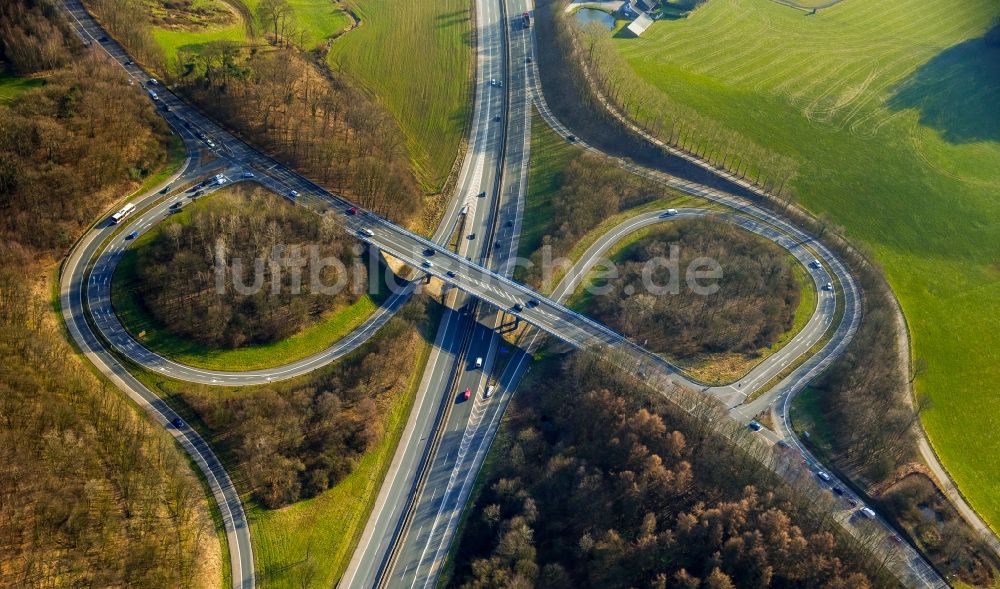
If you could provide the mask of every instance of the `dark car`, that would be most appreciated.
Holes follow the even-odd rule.
[[[838,486],[834,486],[832,489],[832,492],[837,495],[840,496],[844,495],[845,492],[844,489]]]
[[[430,256],[434,256],[436,252],[433,248],[426,248],[423,252],[424,255],[429,257]]]
[[[484,198],[486,196],[486,192],[484,191],[483,191],[478,194],[479,199],[480,198]]]
[[[134,62],[130,59],[126,59],[123,63],[125,66],[134,64],[132,63]]]
[[[530,299],[526,304],[528,308],[533,308],[540,304],[540,301],[537,299]]]
[[[754,431],[759,431],[762,429],[762,425],[758,422],[756,420],[752,420],[748,425],[749,428]]]
[[[135,239],[138,235],[138,231],[132,231],[132,232],[127,235],[126,235],[125,239],[127,240],[131,240]]]
[[[171,422],[174,427],[180,429],[184,427],[184,422],[180,417],[176,417]]]
[[[526,57],[526,63],[532,63],[532,57],[528,56],[530,57]]]
[[[108,37],[104,36],[103,36],[99,39],[101,43],[106,43],[109,41]]]
[[[197,198],[203,195],[204,194],[202,190],[197,190],[192,196],[192,198]]]
[[[456,276],[455,272],[449,270],[449,271],[446,272],[446,276],[450,278],[455,278]]]
[[[501,121],[501,117],[499,115],[494,117],[494,122],[499,122]]]
[[[521,312],[523,311],[523,307],[520,303],[516,303],[513,307],[513,311],[517,312]]]
[[[357,207],[351,207],[347,210],[347,214],[350,215],[355,215],[359,212],[358,211]]]
[[[788,448],[789,446],[788,442],[784,440],[779,440],[776,445],[782,448]]]
[[[506,226],[508,227],[512,227],[513,225],[513,220],[509,220],[506,222]]]

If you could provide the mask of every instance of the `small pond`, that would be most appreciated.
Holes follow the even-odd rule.
[[[584,25],[593,22],[597,22],[605,26],[608,31],[613,30],[615,25],[615,18],[610,14],[596,9],[588,8],[583,8],[576,11],[575,15],[579,22]]]

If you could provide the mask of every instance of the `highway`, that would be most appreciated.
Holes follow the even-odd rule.
[[[479,0],[477,7],[480,64],[472,131],[474,140],[458,183],[467,198],[452,201],[446,219],[468,204],[464,227],[470,230],[455,253],[441,243],[411,233],[370,212],[348,215],[351,203],[328,192],[236,138],[160,86],[156,86],[157,102],[171,106],[164,114],[193,150],[214,154],[229,174],[253,170],[254,181],[318,213],[335,215],[349,233],[458,289],[448,296],[455,308],[475,307],[474,327],[468,328],[469,316],[446,311],[415,415],[411,436],[433,430],[439,444],[432,453],[427,444],[435,435],[421,437],[408,463],[400,459],[400,471],[416,480],[418,457],[428,459],[421,494],[405,483],[394,497],[390,491],[386,505],[399,509],[403,496],[415,499],[408,533],[403,536],[391,583],[430,586],[437,578],[471,485],[508,401],[527,363],[523,351],[506,348],[494,334],[497,323],[517,317],[574,346],[599,352],[620,365],[644,375],[649,383],[664,390],[668,384],[701,390],[702,386],[676,371],[669,363],[609,329],[507,278],[509,254],[516,250],[525,180],[531,103],[554,130],[569,135],[545,105],[533,59],[533,29],[514,29],[510,42],[511,63],[524,65],[504,71],[503,32],[510,23],[496,3]],[[860,299],[852,276],[829,250],[793,225],[747,200],[622,161],[625,168],[671,187],[723,204],[792,243],[806,244],[838,284],[835,295],[818,305],[818,323],[802,337],[816,338],[839,302],[844,318],[821,350],[753,403],[788,403],[792,396],[834,359],[850,341],[860,317]],[[158,364],[154,369],[173,375],[186,369],[153,354],[129,338],[107,307],[107,282],[122,247],[112,242],[99,253],[89,283],[72,272],[63,272],[64,315],[74,338],[98,366],[168,422],[169,410],[138,383],[125,383],[124,371],[88,324],[83,290],[98,310],[93,322],[112,345],[131,359]],[[219,479],[221,505],[231,508],[233,579],[242,586],[253,586],[253,566],[245,520],[231,485],[205,444],[192,442],[190,451],[204,471]],[[719,387],[706,391],[734,405],[734,418],[747,418],[740,404],[753,387],[767,382],[809,348],[800,346],[776,354],[754,369],[745,386]],[[84,38],[99,39],[106,34],[74,0],[65,2]],[[225,380],[215,384],[237,384],[237,378],[265,380],[282,375],[223,373]],[[110,234],[106,226],[94,238],[73,250],[77,266],[89,247]],[[483,370],[441,370],[476,357],[484,358]],[[468,388],[475,393],[470,400],[449,407],[448,393]],[[99,44],[121,64],[128,58],[113,40]],[[122,66],[141,85],[148,87],[149,76],[134,64]],[[370,570],[382,570],[377,548],[362,552]],[[155,210],[131,222],[142,229],[164,211]],[[531,8],[521,0],[510,0],[508,10],[515,15]],[[491,378],[501,385],[489,400],[481,393]],[[507,79],[507,92],[498,92],[488,79]],[[496,230],[500,248],[482,240]],[[175,433],[183,443],[194,435],[186,428]],[[916,557],[907,566],[915,571],[923,561]],[[427,429],[440,418],[444,427]],[[924,572],[929,587],[938,582]],[[166,199],[153,207],[170,206]],[[538,338],[532,334],[528,350]]]

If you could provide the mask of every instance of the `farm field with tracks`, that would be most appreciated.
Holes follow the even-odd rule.
[[[971,0],[963,2],[902,0],[844,1],[813,15],[765,0],[710,0],[684,20],[655,22],[640,39],[616,37],[613,44],[638,76],[674,100],[780,154],[793,158],[799,165],[794,185],[802,205],[816,213],[826,212],[847,238],[865,246],[886,274],[903,307],[912,339],[912,357],[926,361],[928,370],[916,380],[917,391],[929,395],[933,405],[921,418],[935,450],[968,499],[994,529],[1000,529],[1000,442],[996,439],[1000,401],[994,388],[1000,372],[1000,206],[1000,119],[994,98],[1000,93],[1000,46],[990,45],[985,37],[1000,17],[1000,5],[990,0]]]

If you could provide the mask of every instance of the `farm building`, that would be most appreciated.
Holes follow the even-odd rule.
[[[640,13],[640,15],[631,23],[626,28],[627,31],[636,37],[638,37],[654,22],[649,16],[644,13]]]

